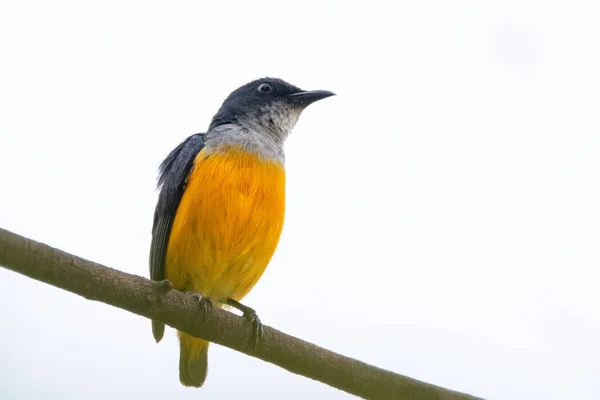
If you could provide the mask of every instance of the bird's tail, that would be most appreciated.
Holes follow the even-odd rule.
[[[179,365],[180,381],[184,386],[201,387],[206,379],[207,373],[207,354],[209,342],[205,340],[197,338],[179,331],[180,347],[180,361]]]

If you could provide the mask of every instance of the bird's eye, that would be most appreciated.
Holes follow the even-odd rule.
[[[272,91],[272,85],[268,83],[263,83],[258,86],[257,90],[262,93],[268,93]]]

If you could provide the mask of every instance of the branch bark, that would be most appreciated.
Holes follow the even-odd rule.
[[[394,373],[330,351],[288,335],[265,325],[261,342],[255,347],[251,346],[252,327],[244,318],[220,309],[198,307],[198,300],[191,295],[174,290],[168,281],[156,282],[137,276],[106,267],[23,237],[0,228],[0,265],[16,272],[82,296],[90,300],[100,301],[145,317],[163,322],[171,327],[277,365],[291,372],[305,376],[358,396],[370,399],[416,399],[463,400],[476,398]]]

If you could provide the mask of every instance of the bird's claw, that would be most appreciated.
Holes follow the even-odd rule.
[[[204,312],[206,312],[214,307],[212,301],[207,297],[205,297],[198,293],[193,293],[193,297],[197,299],[201,308],[202,308]]]
[[[263,327],[261,322],[255,310],[238,302],[238,301],[231,298],[226,298],[228,299],[224,302],[228,305],[242,312],[245,319],[252,324],[253,330],[251,341],[251,345],[254,349],[261,341],[263,336]]]
[[[252,346],[255,347],[259,344],[262,339],[263,333],[263,326],[255,310],[251,309],[247,309],[243,314],[243,316],[246,320],[252,324],[253,328],[252,342]]]

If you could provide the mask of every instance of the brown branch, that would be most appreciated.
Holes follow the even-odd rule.
[[[109,268],[0,229],[0,265],[19,273],[77,294],[89,299],[103,302],[151,319],[157,320],[187,333],[233,349],[279,366],[291,372],[311,378],[358,396],[371,399],[477,399],[471,396],[415,380],[335,353],[288,335],[265,325],[263,339],[256,347],[252,347],[249,340],[253,327],[242,318],[225,310],[199,307],[197,299],[190,295],[172,289],[169,281],[157,282]]]

